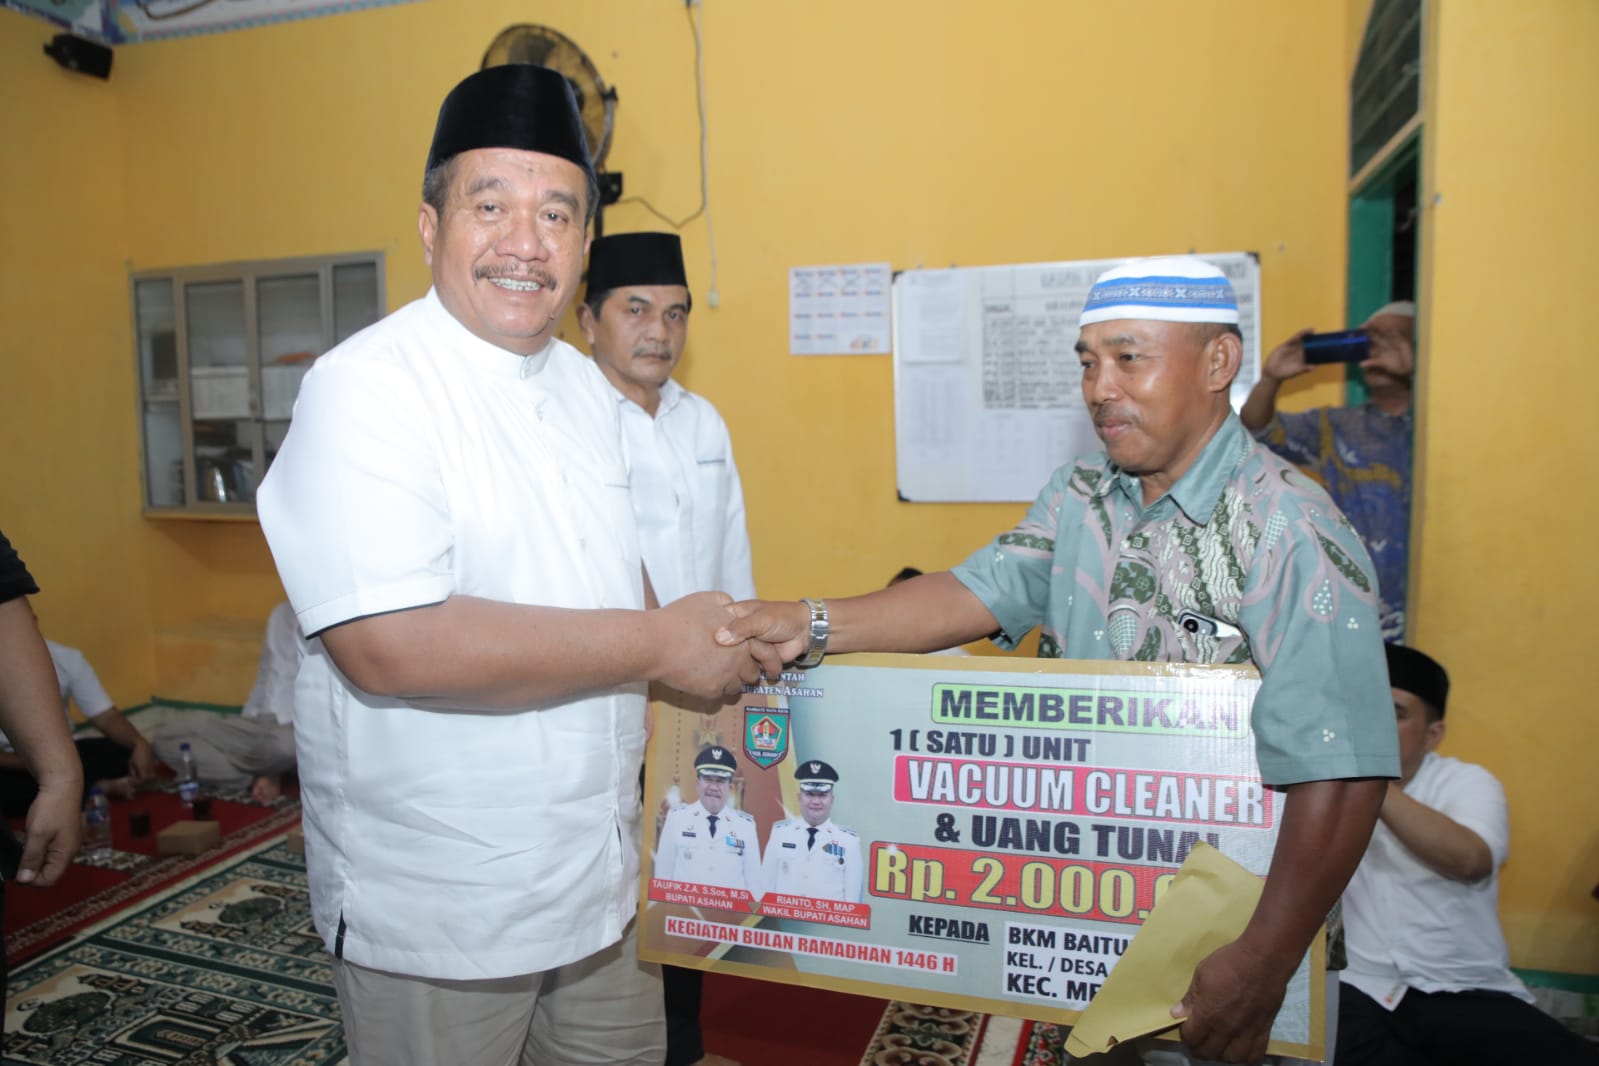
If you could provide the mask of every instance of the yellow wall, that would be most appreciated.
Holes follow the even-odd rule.
[[[968,5],[951,2],[730,4],[713,1],[704,15],[713,215],[719,242],[721,309],[699,305],[684,379],[724,409],[744,468],[759,586],[772,596],[873,587],[904,564],[944,567],[1014,519],[1019,507],[900,505],[894,495],[890,366],[886,357],[792,360],[786,353],[786,272],[788,265],[888,258],[897,267],[1032,261],[1200,249],[1262,252],[1267,335],[1342,319],[1342,213],[1302,205],[1338,202],[1344,135],[1342,55],[1317,44],[1345,33],[1341,7],[1292,8],[1261,0],[1217,14],[1167,5],[1015,4],[984,15],[979,33]],[[42,141],[78,96],[93,98],[117,163],[89,151],[7,182],[28,205],[53,193],[58,172],[81,175],[126,210],[70,221],[63,255],[92,256],[103,281],[92,314],[103,335],[73,347],[105,362],[94,395],[116,415],[112,445],[70,444],[83,492],[123,528],[144,601],[82,639],[96,663],[142,642],[142,673],[109,669],[130,692],[237,701],[247,685],[260,621],[280,593],[256,525],[137,519],[133,389],[124,270],[374,248],[386,251],[390,307],[420,295],[427,283],[413,230],[420,170],[438,101],[503,26],[529,17],[513,0],[434,1],[235,33],[120,48],[110,85],[69,78],[35,53],[50,27],[6,13],[1,26]],[[626,174],[628,191],[679,217],[698,203],[692,38],[685,8],[675,0],[567,0],[545,4],[537,16],[585,46],[622,97],[610,165]],[[709,284],[709,249],[703,220],[684,230],[693,283],[702,294]],[[22,411],[10,431],[29,437],[56,426],[66,401]],[[611,232],[657,225],[643,207],[622,204],[606,216]],[[91,568],[66,613],[85,620],[100,608]],[[52,494],[21,534],[55,526],[70,497]],[[66,559],[105,552],[94,532],[56,541]],[[19,307],[33,334],[50,336],[59,320]],[[1282,93],[1279,70],[1298,71],[1300,89]],[[1320,397],[1314,386],[1289,404]]]
[[[1303,210],[1305,202],[1338,203],[1344,135],[1342,54],[1316,44],[1345,33],[1341,8],[1287,9],[1268,0],[1215,13],[1169,5],[1014,4],[986,12],[977,33],[969,5],[950,3],[713,3],[705,18],[713,218],[719,240],[721,310],[698,307],[684,380],[719,403],[731,427],[745,474],[760,587],[772,596],[875,586],[902,565],[947,566],[1015,516],[1018,508],[906,506],[894,500],[890,362],[884,357],[794,360],[786,355],[786,272],[789,265],[888,258],[896,266],[999,263],[1200,249],[1258,249],[1263,255],[1268,334],[1341,319],[1344,250],[1341,212]],[[528,17],[524,4],[491,0],[439,0],[350,16],[123,50],[118,71],[130,144],[128,195],[147,209],[132,225],[129,254],[138,267],[376,247],[388,251],[391,306],[417,296],[427,283],[413,236],[417,181],[438,100],[503,25]],[[681,217],[698,203],[692,50],[685,8],[673,0],[593,2],[549,2],[538,16],[584,45],[622,96],[610,165],[625,172],[628,190]],[[187,525],[166,535],[178,558],[157,572],[182,575],[214,532]],[[702,295],[710,279],[705,226],[697,222],[685,231],[692,280]],[[606,216],[611,232],[657,225],[640,206],[620,206]],[[258,547],[236,534],[228,550],[250,566],[262,561]],[[1279,70],[1295,69],[1301,89],[1282,93]],[[189,608],[168,602],[159,613],[178,625]],[[1137,41],[1137,79],[1129,77],[1127,42]]]
[[[684,379],[724,410],[745,476],[760,587],[774,597],[876,586],[901,565],[946,566],[1015,518],[1019,506],[898,504],[894,498],[890,365],[885,357],[792,359],[785,353],[788,265],[889,259],[896,268],[1066,259],[1195,249],[1260,251],[1268,338],[1343,320],[1347,81],[1369,4],[1006,3],[975,13],[954,0],[709,2],[704,16],[713,203],[722,308],[697,307]],[[50,590],[40,606],[51,634],[84,647],[123,703],[162,693],[237,702],[249,683],[252,638],[279,590],[256,525],[140,519],[126,269],[364,249],[385,250],[391,307],[420,295],[427,283],[413,231],[419,174],[438,101],[504,25],[536,17],[579,41],[622,95],[610,165],[626,174],[627,190],[680,217],[698,203],[691,35],[679,0],[548,0],[534,13],[513,0],[432,0],[358,14],[119,50],[110,84],[64,74],[38,54],[50,27],[0,9],[0,81],[7,107],[0,204],[0,352],[17,396],[0,422],[0,521]],[[1594,263],[1596,7],[1584,0],[1508,6],[1477,0],[1431,7],[1426,161],[1428,192],[1444,196],[1424,221],[1424,382],[1415,638],[1453,667],[1459,689],[1447,751],[1491,764],[1511,791],[1516,853],[1504,876],[1504,913],[1517,964],[1591,972],[1599,948],[1587,890],[1599,876],[1599,834],[1585,823],[1595,804],[1595,720],[1560,667],[1596,603],[1595,569],[1536,542],[1503,504],[1505,483],[1555,502],[1577,540],[1596,515],[1592,478],[1554,469],[1551,456],[1590,471],[1599,437],[1557,397],[1594,395],[1599,381],[1575,314]],[[696,292],[710,282],[704,221],[683,231]],[[1287,407],[1337,400],[1335,371],[1291,390]],[[640,206],[623,204],[606,215],[611,232],[658,225]]]
[[[1416,522],[1415,641],[1447,664],[1455,684],[1444,751],[1489,766],[1505,783],[1512,814],[1512,856],[1501,878],[1501,911],[1516,965],[1588,973],[1599,971],[1599,907],[1589,895],[1599,875],[1599,721],[1584,670],[1599,596],[1599,569],[1590,556],[1599,517],[1599,432],[1591,409],[1599,391],[1590,294],[1599,272],[1599,211],[1592,200],[1599,160],[1599,6],[1588,0],[1542,0],[1534,5],[1454,1],[1428,4],[1429,55],[1424,136],[1423,341],[1418,460],[1424,490]]]
[[[151,591],[146,573],[151,531],[139,516],[138,438],[128,282],[123,259],[129,242],[123,142],[118,122],[119,85],[65,72],[40,52],[55,30],[41,21],[0,9],[0,229],[0,372],[5,383],[0,426],[0,528],[12,540],[44,592],[34,603],[47,637],[88,650],[111,696],[125,706],[147,700],[155,684],[147,618]]]

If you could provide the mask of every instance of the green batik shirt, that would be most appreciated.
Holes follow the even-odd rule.
[[[1145,508],[1139,481],[1111,463],[1100,451],[1058,469],[1019,525],[972,555],[952,573],[982,600],[1001,626],[995,642],[1009,649],[1036,626],[1042,626],[1041,657],[1203,663],[1254,663],[1263,679],[1251,711],[1258,763],[1265,783],[1280,786],[1314,780],[1398,776],[1397,737],[1370,560],[1350,524],[1312,480],[1253,440],[1232,414],[1168,493]],[[1185,611],[1217,624],[1217,635],[1190,632],[1178,623]]]

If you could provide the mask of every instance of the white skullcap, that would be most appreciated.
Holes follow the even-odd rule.
[[[1386,304],[1375,311],[1361,324],[1368,327],[1376,318],[1387,315],[1393,315],[1407,317],[1412,319],[1416,318],[1416,304],[1412,301],[1397,301]]]
[[[1239,317],[1235,293],[1222,270],[1194,256],[1139,258],[1105,272],[1094,284],[1080,316],[1079,327],[1098,322],[1125,319],[1238,325]]]

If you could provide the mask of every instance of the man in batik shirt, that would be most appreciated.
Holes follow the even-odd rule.
[[[1378,586],[1379,616],[1385,641],[1403,641],[1405,633],[1413,432],[1412,400],[1414,303],[1397,301],[1381,308],[1362,323],[1370,338],[1370,356],[1359,367],[1369,398],[1356,407],[1325,407],[1297,413],[1277,413],[1275,400],[1282,383],[1313,368],[1305,362],[1303,340],[1312,331],[1302,330],[1271,352],[1239,416],[1256,439],[1315,478],[1354,525],[1374,563]]]
[[[1041,625],[1040,656],[1082,659],[1255,664],[1263,678],[1251,713],[1262,777],[1287,793],[1279,839],[1260,902],[1242,936],[1203,959],[1173,1017],[1182,1018],[1181,1039],[1201,1058],[1250,1063],[1262,1057],[1288,981],[1361,858],[1390,778],[1398,775],[1397,746],[1369,560],[1353,529],[1314,482],[1252,440],[1229,406],[1229,390],[1242,358],[1236,299],[1223,273],[1201,259],[1181,257],[1135,261],[1103,274],[1087,298],[1076,348],[1083,367],[1083,397],[1105,448],[1060,467],[1020,523],[950,572],[924,575],[863,596],[834,601],[754,602],[734,606],[742,617],[717,636],[724,644],[754,636],[772,642],[787,659],[814,666],[824,651],[928,651],[988,636],[1007,649]]]

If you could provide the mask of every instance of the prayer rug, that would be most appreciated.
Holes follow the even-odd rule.
[[[980,1012],[923,1006],[901,1002],[889,1002],[879,1026],[861,1059],[861,1066],[1012,1066],[1018,1035],[1023,1024],[1012,1019],[989,1016]]]
[[[1070,1028],[1042,1022],[1025,1022],[1016,1050],[1013,1066],[1056,1066],[1070,1061],[1065,1052],[1064,1047]]]
[[[347,1057],[328,957],[312,925],[303,860],[280,838],[255,845],[87,929],[73,940],[12,970],[5,1014],[4,1061],[8,1063],[66,1066],[134,1066],[138,1064],[230,1064],[234,1066],[303,1066],[344,1063]]]
[[[219,824],[222,836],[219,846],[197,855],[157,856],[155,832],[187,816],[169,781],[163,789],[112,803],[113,851],[108,858],[93,861],[81,854],[59,881],[46,890],[14,885],[6,891],[4,925],[6,954],[12,966],[65,939],[69,934],[239,851],[279,835],[299,824],[300,806],[297,798],[286,797],[271,805],[258,804],[245,793],[217,793],[212,800],[212,816]],[[150,816],[150,832],[141,838],[132,836],[131,815],[138,810]]]

